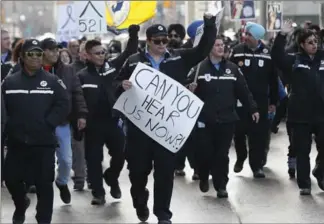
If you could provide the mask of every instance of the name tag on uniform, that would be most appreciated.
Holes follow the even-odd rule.
[[[246,67],[247,66],[250,66],[250,59],[245,59],[244,63]]]

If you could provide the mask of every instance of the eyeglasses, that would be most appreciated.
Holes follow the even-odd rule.
[[[93,54],[99,56],[104,55],[107,53],[104,51],[100,51],[92,53]]]
[[[318,43],[318,41],[316,40],[313,40],[306,42],[307,44],[312,45],[317,45]]]
[[[42,57],[43,56],[43,52],[25,52],[25,55],[28,57]]]
[[[177,34],[169,34],[168,36],[170,39],[174,37],[174,38],[178,38],[181,37]]]
[[[162,43],[163,44],[167,44],[168,43],[168,39],[166,38],[162,38],[164,39],[151,39],[154,44],[156,45],[160,45]]]

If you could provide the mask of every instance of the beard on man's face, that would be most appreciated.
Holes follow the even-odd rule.
[[[168,44],[168,48],[172,48],[176,49],[181,47],[181,42],[177,41],[173,39],[169,40]]]

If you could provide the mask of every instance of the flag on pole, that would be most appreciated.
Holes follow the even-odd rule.
[[[106,1],[106,20],[108,28],[109,29],[117,30],[118,31],[126,29],[132,24],[136,24],[138,25],[143,23],[154,17],[156,13],[157,1]]]

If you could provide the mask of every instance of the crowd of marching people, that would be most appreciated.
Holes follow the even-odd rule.
[[[272,133],[277,133],[280,122],[285,119],[290,146],[288,152],[288,173],[291,178],[296,178],[301,195],[311,195],[310,156],[313,134],[318,152],[315,168],[311,172],[324,192],[324,73],[323,32],[317,25],[309,24],[302,28],[293,28],[292,21],[285,21],[282,29],[273,40],[264,41],[266,31],[260,24],[248,22],[236,42],[216,32],[215,16],[205,13],[203,20],[195,21],[186,29],[180,24],[172,24],[167,28],[161,24],[155,24],[146,29],[146,40],[142,44],[138,38],[139,25],[131,25],[128,29],[129,37],[126,48],[122,51],[118,44],[106,49],[99,38],[91,39],[72,40],[66,45],[49,38],[40,41],[36,39],[18,39],[12,46],[7,30],[1,30],[1,72],[2,88],[1,107],[2,153],[1,182],[11,194],[15,209],[12,220],[14,224],[22,224],[25,220],[25,213],[30,203],[27,193],[37,193],[36,219],[39,224],[50,224],[52,219],[54,194],[53,182],[59,190],[62,201],[67,204],[72,201],[69,187],[70,171],[75,172],[72,178],[74,190],[81,191],[87,186],[92,192],[92,205],[102,205],[106,203],[104,182],[109,186],[111,197],[118,199],[122,197],[118,179],[126,163],[129,172],[130,190],[134,208],[140,221],[145,222],[149,217],[148,201],[150,193],[146,186],[149,174],[154,170],[153,213],[161,224],[171,224],[172,214],[170,207],[173,188],[174,176],[185,176],[185,162],[187,158],[193,171],[192,180],[199,181],[200,192],[209,192],[209,175],[219,198],[228,198],[229,151],[233,140],[236,153],[236,162],[233,168],[235,173],[241,172],[247,159],[254,178],[266,178],[263,168],[266,164]],[[138,63],[143,63],[165,74],[189,89],[204,102],[204,106],[187,142],[179,152],[173,153],[152,139],[119,112],[113,109],[116,99],[125,91],[133,87],[129,79]],[[104,146],[109,150],[110,164],[109,169],[103,170]],[[196,29],[204,23],[204,31],[198,45],[194,46]],[[190,38],[184,43],[186,32]],[[59,166],[55,175],[56,162]]]

